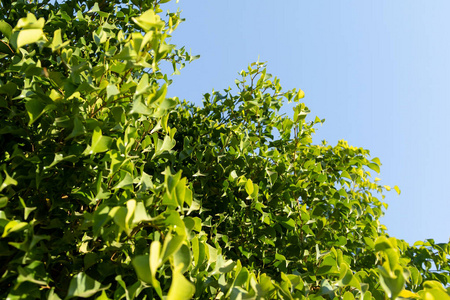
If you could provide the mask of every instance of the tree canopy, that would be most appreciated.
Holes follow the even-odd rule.
[[[173,79],[165,71],[170,66],[175,74],[197,57],[170,43],[170,37],[183,20],[179,11],[164,13],[164,4],[171,0],[39,1],[2,1],[0,13],[0,256],[0,297],[8,299],[191,299],[449,299],[449,244],[436,244],[432,239],[412,245],[388,235],[380,219],[387,207],[382,194],[392,188],[379,184],[380,160],[371,157],[369,151],[341,141],[335,146],[312,143],[315,125],[325,120],[307,121],[309,110],[301,100],[304,96],[302,89],[283,91],[279,79],[268,74],[265,63],[255,62],[240,72],[235,87],[204,94],[202,106],[165,96]],[[295,103],[292,118],[279,112],[284,102]]]

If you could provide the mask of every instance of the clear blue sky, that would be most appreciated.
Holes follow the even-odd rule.
[[[289,0],[278,1],[254,0],[236,1],[181,0],[178,4],[163,5],[163,9],[181,9],[186,20],[173,34],[172,43],[191,49],[193,54],[200,54],[201,58],[183,69],[180,76],[173,77],[174,83],[169,90],[169,96],[175,96],[200,104],[204,93],[233,86],[238,72],[257,59],[268,62],[268,71],[279,78],[285,89],[300,88],[306,91],[304,101],[311,110],[311,118],[318,116],[327,120],[316,132],[315,144],[324,139],[334,146],[339,139],[345,139],[352,145],[370,149],[372,157],[379,157],[383,165],[379,176],[382,184],[399,186],[402,191],[400,197],[394,192],[387,193],[386,201],[390,206],[381,222],[388,227],[389,234],[410,243],[432,237],[438,242],[447,242],[450,236],[449,197],[447,189],[450,185],[449,139],[450,87],[450,17],[450,1],[386,0],[373,1]]]

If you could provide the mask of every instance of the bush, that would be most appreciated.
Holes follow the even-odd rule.
[[[161,69],[164,64],[172,65],[175,74],[196,57],[166,41],[182,20],[179,12],[162,15],[160,4],[168,1],[134,0],[96,2],[71,0],[60,3],[22,0],[2,3],[0,27],[0,172],[0,257],[0,297],[10,299],[60,299],[64,298],[131,299],[247,298],[264,299],[364,299],[403,298],[448,299],[449,244],[436,244],[431,240],[411,246],[386,234],[386,229],[379,221],[385,207],[382,192],[391,188],[379,185],[370,172],[379,172],[380,162],[377,158],[370,159],[369,151],[350,146],[343,140],[333,147],[327,144],[313,145],[311,136],[315,125],[323,120],[305,121],[309,110],[300,100],[304,95],[301,90],[283,91],[278,80],[267,73],[265,64],[256,62],[240,73],[236,95],[229,89],[204,95],[203,107],[165,97],[171,81]],[[296,103],[293,119],[278,113],[284,101]]]

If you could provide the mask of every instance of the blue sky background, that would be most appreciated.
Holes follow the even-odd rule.
[[[399,186],[402,191],[400,197],[394,192],[387,193],[385,200],[390,206],[382,220],[391,235],[411,243],[431,237],[438,242],[447,242],[450,235],[449,198],[448,193],[450,164],[449,160],[450,64],[449,12],[450,1],[387,0],[371,1],[285,0],[281,1],[249,0],[208,1],[204,0],[181,1],[177,4],[173,2],[162,7],[167,10],[181,9],[186,20],[173,34],[172,43],[191,49],[193,54],[200,54],[201,58],[184,68],[169,89],[169,96],[176,96],[200,104],[204,93],[233,86],[238,72],[257,59],[268,62],[268,72],[280,78],[283,89],[300,88],[306,93],[304,101],[311,110],[310,119],[318,116],[327,120],[316,132],[315,144],[324,139],[334,146],[342,138],[352,145],[369,149],[372,157],[379,157],[383,165],[379,176],[382,184]],[[292,115],[291,108],[287,106],[285,112]]]

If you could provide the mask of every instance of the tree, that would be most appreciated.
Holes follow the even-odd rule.
[[[168,0],[78,1],[20,1],[2,2],[0,29],[2,36],[0,42],[0,194],[0,296],[7,299],[64,298],[132,299],[157,298],[178,299],[241,298],[272,299],[376,299],[390,298],[449,299],[448,244],[436,244],[431,240],[411,246],[386,234],[386,228],[378,222],[383,213],[383,191],[391,188],[379,185],[371,173],[379,173],[380,161],[376,158],[370,159],[369,151],[350,146],[343,140],[335,146],[312,144],[314,125],[324,120],[306,121],[309,110],[300,100],[304,95],[301,90],[283,91],[278,79],[268,74],[264,63],[253,63],[236,79],[237,94],[230,89],[205,95],[202,107],[165,96],[172,80],[160,69],[165,64],[172,65],[175,74],[196,57],[166,41],[182,20],[179,12],[163,14],[160,6]],[[278,113],[284,101],[296,102],[293,119]]]

